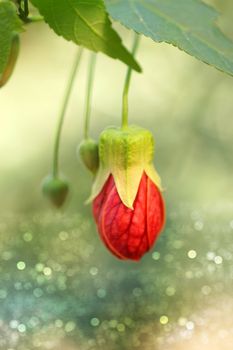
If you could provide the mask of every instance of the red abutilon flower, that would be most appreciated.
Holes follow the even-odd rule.
[[[106,129],[101,135],[99,143],[99,152],[100,166],[93,187],[90,199],[93,200],[93,213],[98,229],[101,238],[109,250],[118,258],[123,259],[139,260],[146,252],[150,250],[163,227],[165,219],[165,211],[163,199],[161,193],[161,188],[160,179],[153,165],[154,143],[152,134],[147,130],[135,126],[131,126],[126,129],[112,128]]]

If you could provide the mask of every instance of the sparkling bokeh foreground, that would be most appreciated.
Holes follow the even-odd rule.
[[[176,211],[169,210],[166,229],[160,237],[156,247],[138,263],[118,261],[107,252],[99,240],[91,218],[69,213],[43,212],[33,216],[10,214],[2,215],[0,222],[1,237],[0,242],[1,269],[0,288],[0,346],[2,350],[62,349],[66,350],[109,349],[181,350],[186,349],[232,349],[233,333],[233,317],[231,312],[233,305],[232,289],[233,273],[233,244],[231,238],[233,234],[233,205],[225,205],[197,208],[187,205],[180,205]]]

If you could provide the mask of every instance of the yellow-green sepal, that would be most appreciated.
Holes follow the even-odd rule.
[[[102,165],[100,165],[97,173],[93,183],[90,197],[87,199],[85,203],[88,204],[100,193],[110,174],[110,172],[108,168],[103,168]]]
[[[146,174],[150,179],[161,191],[163,190],[161,182],[161,179],[156,169],[155,168],[153,163],[150,163],[146,165],[144,170]]]
[[[100,192],[110,174],[114,177],[114,179],[118,193],[123,203],[129,208],[133,209],[133,205],[143,173],[144,171],[158,187],[161,188],[161,183],[160,178],[155,169],[152,162],[154,154],[154,141],[153,136],[148,130],[135,126],[130,126],[130,127],[123,129],[115,127],[108,128],[102,132],[99,142],[99,154],[100,166],[98,171],[92,188],[92,192],[88,202],[94,199]]]

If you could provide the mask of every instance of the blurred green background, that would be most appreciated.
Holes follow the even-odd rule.
[[[0,179],[0,260],[0,349],[9,350],[55,349],[74,350],[104,349],[108,350],[141,349],[150,350],[217,349],[232,350],[233,334],[233,295],[233,184],[233,79],[200,62],[171,46],[164,44],[157,44],[143,37],[138,55],[144,74],[134,74],[130,91],[130,121],[152,130],[156,140],[155,164],[163,180],[167,211],[166,227],[155,246],[139,263],[117,261],[105,248],[98,237],[91,213],[91,208],[83,204],[89,194],[92,179],[78,159],[76,149],[82,138],[84,100],[89,52],[85,52],[71,98],[62,137],[61,163],[63,172],[72,184],[72,192],[63,210],[55,211],[40,193],[41,180],[50,170],[55,125],[64,89],[76,50],[75,46],[58,37],[43,24],[34,24],[22,36],[22,48],[14,75],[7,86],[1,90],[0,99],[1,124],[0,141],[1,174]],[[91,131],[95,139],[107,125],[120,125],[122,91],[126,68],[123,64],[99,54],[94,88]],[[224,14],[218,23],[232,39],[233,3],[229,0],[210,1]],[[116,25],[129,48],[133,34]]]

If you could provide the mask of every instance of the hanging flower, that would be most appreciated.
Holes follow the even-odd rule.
[[[121,259],[139,260],[153,245],[164,225],[165,212],[163,199],[161,193],[161,186],[160,179],[152,163],[154,151],[154,142],[152,134],[147,130],[134,126],[123,129],[117,128],[110,128],[105,130],[101,135],[99,145],[99,157],[100,163],[98,172],[92,189],[92,193],[90,198],[93,202],[93,212],[100,236],[107,247],[114,255]]]

